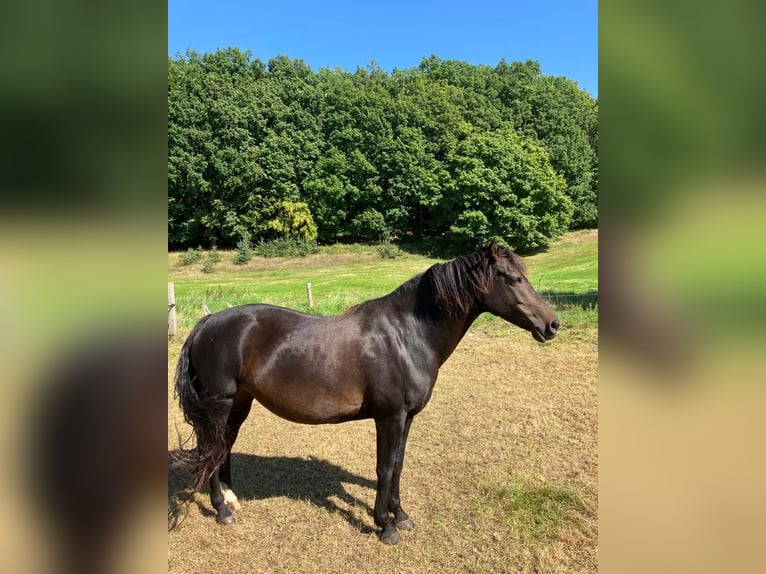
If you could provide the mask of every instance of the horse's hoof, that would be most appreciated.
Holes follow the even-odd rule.
[[[229,516],[220,517],[217,519],[217,523],[221,525],[227,526],[235,524],[236,520],[234,516],[232,515],[227,515]]]
[[[395,527],[399,530],[404,531],[411,531],[414,529],[414,525],[411,519],[408,518],[399,522],[395,523]]]
[[[394,545],[398,544],[401,540],[401,536],[397,530],[397,529],[392,527],[383,531],[380,538],[382,543],[390,545]]]

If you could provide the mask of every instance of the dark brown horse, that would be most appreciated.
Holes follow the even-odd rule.
[[[396,544],[401,539],[397,529],[410,530],[414,525],[400,504],[399,485],[406,443],[413,417],[425,407],[433,391],[438,372],[475,319],[487,311],[529,331],[540,343],[554,337],[560,325],[556,315],[534,290],[525,276],[526,269],[518,255],[493,243],[485,249],[430,268],[386,296],[357,305],[338,317],[319,317],[269,305],[245,305],[204,317],[191,332],[181,351],[175,379],[176,390],[186,421],[193,426],[198,448],[189,452],[195,491],[210,479],[211,499],[221,525],[234,523],[231,509],[237,503],[231,488],[230,451],[254,398],[277,415],[294,422],[310,424],[334,423],[371,418],[375,420],[377,439],[377,492],[373,515],[384,543]]]

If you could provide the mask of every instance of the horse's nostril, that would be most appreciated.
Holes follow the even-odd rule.
[[[557,332],[560,326],[560,322],[557,320],[555,320],[550,323],[549,327],[550,331],[554,333]]]

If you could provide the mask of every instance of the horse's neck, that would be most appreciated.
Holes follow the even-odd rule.
[[[449,317],[445,312],[440,312],[440,316],[434,321],[430,321],[427,328],[430,332],[427,338],[440,366],[448,359],[467,332],[480,313],[477,311],[472,311],[457,317]]]
[[[422,275],[414,278],[392,294],[397,302],[398,308],[405,313],[410,312],[415,320],[419,334],[420,344],[425,343],[431,350],[435,368],[439,368],[449,357],[481,312],[478,304],[474,305],[471,310],[453,318],[434,304],[431,292],[421,281]]]

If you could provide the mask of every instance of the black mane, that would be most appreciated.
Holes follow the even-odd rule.
[[[490,261],[486,254],[482,251],[458,257],[445,263],[435,264],[424,273],[423,279],[430,283],[433,299],[437,306],[451,317],[455,317],[465,313],[472,307],[479,296],[491,289],[493,281],[493,275],[489,270]]]
[[[458,257],[445,263],[432,265],[423,275],[423,279],[430,283],[434,302],[452,318],[468,312],[480,296],[492,289],[494,277],[490,267],[492,261],[489,247],[479,251]],[[512,263],[521,273],[526,275],[526,267],[520,257],[506,248],[497,247],[497,256],[510,259]]]

